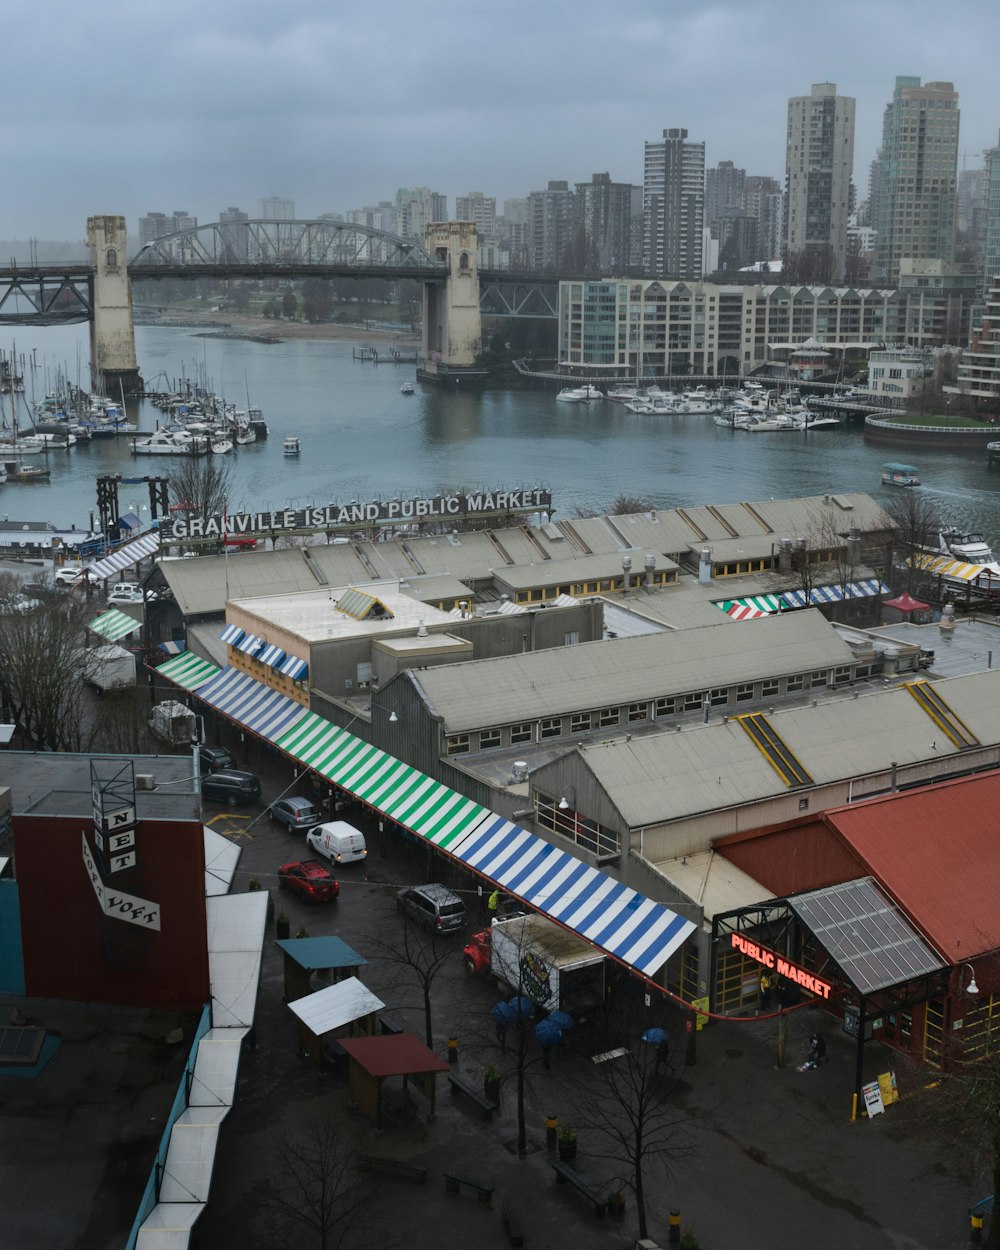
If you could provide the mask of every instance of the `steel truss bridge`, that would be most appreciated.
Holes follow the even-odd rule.
[[[362,225],[325,220],[307,221],[250,220],[245,222],[214,223],[160,237],[144,245],[127,265],[131,281],[209,277],[224,280],[277,278],[372,278],[445,284],[449,277],[448,262],[431,255],[419,242]],[[93,266],[83,265],[0,269],[0,324],[54,324],[93,320]],[[480,272],[480,314],[493,317],[556,317],[559,279],[524,273],[484,270]]]

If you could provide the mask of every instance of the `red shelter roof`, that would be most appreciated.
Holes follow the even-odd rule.
[[[947,962],[956,964],[1000,947],[1000,898],[996,885],[1000,875],[1000,775],[993,773],[934,785],[828,811],[824,821],[843,839],[934,945]]]
[[[447,1071],[449,1066],[414,1035],[405,1033],[338,1039],[340,1046],[371,1076],[380,1077],[405,1076],[414,1074]]]

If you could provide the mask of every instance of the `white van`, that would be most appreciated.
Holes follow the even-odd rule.
[[[364,835],[352,825],[344,821],[332,821],[315,826],[306,835],[306,843],[320,854],[339,864],[347,863],[367,858],[367,849]]]

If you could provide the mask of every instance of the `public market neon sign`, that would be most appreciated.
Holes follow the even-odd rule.
[[[735,931],[731,936],[731,946],[746,957],[757,962],[819,997],[830,999],[833,988],[833,984],[789,960],[772,950],[750,940]]]

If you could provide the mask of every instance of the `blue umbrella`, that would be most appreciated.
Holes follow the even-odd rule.
[[[573,1028],[575,1023],[573,1018],[568,1012],[557,1010],[549,1013],[547,1020],[561,1030],[565,1030]]]
[[[651,1027],[644,1031],[641,1037],[642,1041],[650,1043],[662,1043],[668,1040],[668,1036],[667,1031],[662,1028],[656,1027]]]
[[[502,1002],[494,1005],[491,1009],[491,1013],[492,1017],[497,1024],[503,1023],[510,1024],[517,1016],[517,1012],[508,1002]]]
[[[514,1017],[523,1016],[530,1018],[533,1017],[536,1011],[536,1005],[531,999],[524,995],[515,995],[504,1004],[510,1009]]]
[[[542,1046],[551,1046],[558,1045],[562,1040],[562,1030],[549,1017],[541,1020],[535,1025],[535,1034],[537,1039]]]

